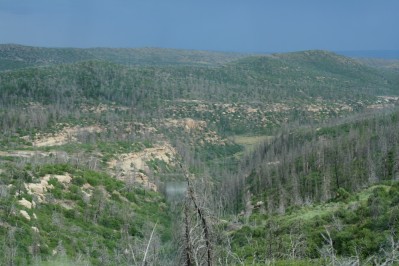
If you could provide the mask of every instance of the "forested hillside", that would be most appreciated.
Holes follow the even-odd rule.
[[[187,50],[169,49],[147,48],[128,49],[126,48],[91,48],[87,49],[65,48],[48,48],[25,46],[13,44],[0,44],[0,71],[36,66],[46,66],[73,63],[91,60],[97,60],[106,61],[126,65],[142,66],[179,65],[192,65],[213,66],[223,64],[244,56],[244,54]]]
[[[397,71],[386,62],[372,63],[348,58],[326,51],[307,51],[283,54],[255,55],[161,49],[108,49],[40,48],[15,45],[0,45],[0,234],[3,241],[0,247],[0,260],[5,265],[47,264],[108,265],[203,265],[291,264],[316,265],[349,263],[355,259],[362,264],[388,264],[397,260],[398,235],[397,218],[399,159],[398,117],[399,83]]]
[[[395,253],[398,246],[396,235],[398,231],[398,165],[398,111],[386,114],[382,113],[358,117],[333,125],[325,125],[317,128],[287,129],[268,142],[261,145],[252,153],[244,159],[241,169],[248,173],[247,178],[238,180],[227,187],[233,197],[227,201],[231,208],[245,209],[242,219],[246,219],[247,225],[232,233],[232,242],[235,249],[249,263],[253,261],[259,263],[272,259],[288,260],[309,258],[318,258],[313,263],[331,262],[334,258],[342,263],[354,263],[358,261],[381,264],[389,259],[383,256],[385,252]],[[242,195],[245,207],[239,202],[229,201],[237,198],[235,186],[247,188],[246,195]],[[241,248],[239,243],[245,242],[253,248]],[[326,250],[320,251],[323,244]]]

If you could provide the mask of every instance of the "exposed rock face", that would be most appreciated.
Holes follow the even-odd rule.
[[[48,184],[47,180],[41,180],[41,182],[39,183],[31,183],[25,184],[25,186],[26,190],[27,188],[28,194],[33,194],[37,196],[39,202],[43,202],[45,199],[45,193],[47,192],[48,188],[52,188],[53,186]]]
[[[133,179],[133,181],[138,183],[152,190],[157,191],[156,185],[152,181],[151,183],[148,176],[150,169],[147,163],[148,162],[155,159],[161,160],[170,165],[174,165],[175,156],[176,152],[173,147],[168,144],[164,144],[162,145],[158,145],[152,148],[147,148],[142,151],[130,153],[120,154],[117,159],[111,160],[108,164],[110,170],[118,179],[125,180]]]
[[[148,176],[142,173],[137,173],[135,177],[135,181],[139,183],[145,187],[146,187],[154,191],[157,191],[157,186],[153,183],[150,182]]]
[[[49,178],[55,178],[61,183],[69,184],[71,182],[72,178],[69,174],[64,174],[66,175],[45,175],[42,179],[47,181],[51,179]]]
[[[31,218],[29,214],[24,210],[20,210],[20,212],[21,216],[28,220],[29,222],[31,219]]]
[[[45,201],[45,194],[48,190],[49,189],[53,188],[53,186],[47,182],[52,178],[56,178],[59,182],[66,184],[68,184],[71,182],[72,178],[68,173],[64,175],[46,175],[41,179],[40,183],[26,183],[25,186],[28,192],[28,194],[35,195],[38,197],[38,201],[41,202]]]
[[[27,200],[24,198],[23,198],[17,202],[22,206],[27,207],[25,208],[31,209],[35,207],[35,203],[33,202],[31,202]]]

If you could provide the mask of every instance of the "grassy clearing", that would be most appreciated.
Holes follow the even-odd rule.
[[[236,135],[232,138],[232,142],[233,141],[237,144],[244,146],[246,152],[250,152],[251,151],[259,144],[263,142],[271,140],[274,137],[272,136],[256,136],[240,135]]]
[[[342,205],[341,203],[329,203],[327,204],[319,205],[311,207],[306,207],[302,208],[296,212],[293,213],[289,219],[288,217],[288,221],[309,221],[316,217],[317,216],[321,216],[319,217],[326,216],[332,214],[338,210]]]
[[[347,209],[351,204],[362,203],[366,202],[376,188],[383,188],[387,193],[391,186],[383,185],[375,185],[361,191],[353,196],[348,202],[331,202],[319,205],[304,207],[295,212],[289,216],[293,216],[287,220],[292,221],[298,220],[304,221],[308,221],[318,216],[324,216],[331,215],[341,208]]]
[[[358,193],[357,195],[359,199],[359,201],[366,201],[372,194],[374,189],[378,188],[382,188],[387,192],[389,191],[390,187],[391,186],[383,185],[374,185]]]

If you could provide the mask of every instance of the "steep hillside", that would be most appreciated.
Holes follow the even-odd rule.
[[[396,111],[389,114],[380,114],[375,117],[353,119],[337,125],[323,126],[316,128],[291,129],[275,137],[270,142],[263,145],[245,160],[244,166],[249,167],[247,181],[255,195],[260,199],[268,203],[269,211],[283,211],[287,206],[300,205],[309,202],[316,202],[325,201],[335,197],[339,190],[355,191],[365,185],[388,180],[397,180],[399,173],[397,159],[399,155],[399,140],[396,133],[399,125],[398,121],[399,113]]]
[[[399,185],[397,181],[373,186],[363,189],[357,193],[345,193],[338,195],[328,203],[309,205],[298,208],[290,208],[285,214],[268,214],[262,201],[253,202],[254,207],[252,214],[247,217],[240,217],[236,223],[230,225],[226,225],[231,244],[232,251],[237,255],[237,261],[245,264],[300,265],[396,265],[399,259],[397,252],[399,247],[399,242],[397,237],[398,227],[398,216]]]
[[[103,173],[63,163],[35,164],[28,163],[22,168],[13,166],[17,158],[9,158],[10,163],[4,164],[2,155],[0,165],[2,170],[1,177],[1,189],[2,193],[0,214],[1,218],[0,234],[5,243],[0,248],[0,258],[5,265],[28,265],[39,263],[47,257],[61,257],[80,258],[80,263],[124,265],[133,264],[132,253],[141,261],[144,255],[144,248],[147,244],[152,230],[156,226],[156,239],[151,245],[155,247],[161,243],[165,243],[171,240],[171,220],[164,198],[159,194],[132,186],[128,186],[123,182]],[[165,256],[173,257],[172,249],[161,251]],[[162,258],[167,261],[168,257]],[[155,261],[154,257],[149,260]]]
[[[370,117],[360,116],[332,125],[321,125],[317,128],[291,128],[261,145],[243,160],[241,176],[234,180],[227,180],[224,189],[228,190],[226,204],[239,215],[227,226],[232,243],[232,248],[241,260],[247,263],[259,263],[274,262],[278,265],[288,263],[308,265],[323,265],[327,263],[348,264],[357,262],[363,265],[394,265],[399,259],[397,252],[398,244],[397,208],[399,171],[398,164],[399,153],[398,124],[399,113],[397,111],[387,114],[375,114]]]

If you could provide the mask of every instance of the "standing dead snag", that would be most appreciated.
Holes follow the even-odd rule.
[[[199,218],[201,225],[203,237],[205,242],[206,252],[206,262],[208,266],[212,266],[212,246],[211,241],[210,226],[208,221],[204,210],[199,204],[199,200],[196,194],[190,181],[188,171],[180,164],[184,174],[187,181],[187,198],[190,203],[191,201],[193,205],[198,218]],[[185,205],[185,223],[186,231],[185,229],[186,248],[186,252],[185,256],[187,265],[193,265],[193,260],[195,260],[192,253],[194,248],[190,233],[189,209],[188,210],[189,205],[187,202]]]

